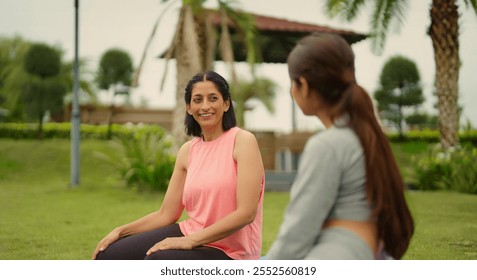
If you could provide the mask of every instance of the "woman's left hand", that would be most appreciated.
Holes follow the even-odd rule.
[[[157,243],[147,251],[146,255],[150,255],[160,250],[167,250],[174,249],[185,250],[189,250],[195,248],[194,243],[190,238],[183,236],[185,237],[170,237],[163,240]]]

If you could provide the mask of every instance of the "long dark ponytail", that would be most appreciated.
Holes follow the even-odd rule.
[[[349,96],[350,99],[345,109],[350,115],[349,125],[356,133],[363,147],[366,159],[367,188],[366,188],[368,199],[373,205],[373,215],[377,217],[378,229],[378,236],[382,241],[387,252],[396,259],[401,259],[408,247],[414,231],[414,226],[412,217],[404,196],[404,183],[387,138],[383,132],[374,114],[374,108],[371,100],[368,94],[359,86],[355,84],[348,89],[353,92]]]
[[[354,72],[354,54],[348,43],[340,36],[328,34],[313,34],[301,39],[288,57],[288,66],[291,79],[298,81],[299,77],[304,77],[312,88],[316,90],[331,107],[331,117],[333,121],[346,113],[349,117],[349,121],[346,125],[353,129],[357,135],[363,148],[366,164],[366,190],[368,199],[373,208],[373,214],[377,219],[378,237],[383,244],[386,251],[396,259],[401,259],[407,250],[414,231],[414,222],[404,196],[404,183],[387,138],[383,132],[374,112],[374,107],[371,99],[366,91],[356,83]]]

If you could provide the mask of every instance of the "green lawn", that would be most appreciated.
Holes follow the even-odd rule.
[[[80,185],[74,189],[69,187],[70,173],[70,143],[65,140],[16,140],[0,139],[0,260],[23,259],[27,260],[36,259],[89,259],[92,251],[99,240],[114,227],[142,216],[158,208],[162,200],[162,193],[138,193],[123,186],[115,170],[94,156],[94,151],[100,151],[109,153],[113,152],[107,142],[87,140],[81,143],[81,154]],[[408,198],[416,223],[416,232],[406,259],[477,259],[477,196],[453,193],[437,192],[413,192],[408,192]],[[288,200],[288,193],[278,193],[266,192],[264,205],[263,254],[267,251],[276,235]],[[394,147],[399,161],[409,160],[406,154],[422,151],[422,146],[406,145]],[[407,173],[412,172],[405,163]]]

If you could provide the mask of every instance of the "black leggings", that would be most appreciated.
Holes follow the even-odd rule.
[[[158,229],[129,236],[120,239],[110,245],[103,251],[98,254],[96,258],[98,260],[176,260],[231,260],[223,251],[215,248],[204,246],[200,246],[190,250],[180,250],[176,249],[170,250],[160,250],[148,256],[145,254],[154,244],[168,237],[179,237],[184,236],[181,231],[178,224],[174,224]]]

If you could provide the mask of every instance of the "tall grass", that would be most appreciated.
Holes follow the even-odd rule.
[[[106,141],[90,140],[82,141],[80,147],[80,185],[74,189],[70,187],[69,153],[70,145],[67,140],[10,140],[0,139],[0,259],[6,260],[15,259],[52,259],[89,259],[97,242],[115,226],[128,222],[157,209],[163,198],[163,194],[146,192],[139,193],[125,186],[116,170],[94,155],[97,151],[104,153],[116,152]],[[477,259],[477,196],[444,192],[408,192],[408,198],[411,209],[416,221],[416,232],[405,258],[410,259]],[[263,255],[267,251],[277,234],[288,199],[288,193],[278,193],[266,192],[264,202]],[[395,151],[401,151],[409,148],[395,147]]]

